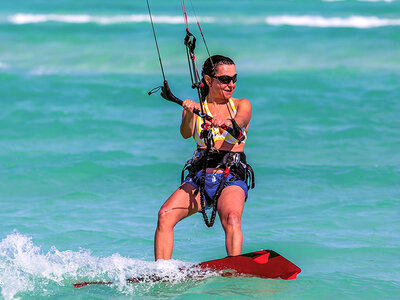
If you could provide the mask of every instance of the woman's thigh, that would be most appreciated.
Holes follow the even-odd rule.
[[[167,199],[160,209],[159,213],[159,217],[164,215],[168,215],[169,221],[174,222],[178,222],[183,219],[201,210],[199,194],[195,195],[195,188],[191,185],[187,183],[184,183]]]
[[[243,211],[245,200],[245,193],[241,187],[232,185],[225,188],[222,192],[218,201],[217,209],[218,207],[218,213],[222,223],[228,220],[229,217],[236,216],[240,219]]]

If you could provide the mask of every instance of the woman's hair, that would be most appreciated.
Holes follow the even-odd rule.
[[[208,58],[207,58],[203,65],[202,72],[202,81],[203,85],[201,88],[201,94],[204,101],[205,97],[209,94],[209,88],[204,78],[205,74],[211,77],[215,76],[217,67],[220,65],[234,65],[234,61],[228,57],[220,55],[214,55]]]

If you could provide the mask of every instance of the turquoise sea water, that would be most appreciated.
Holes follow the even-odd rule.
[[[235,97],[251,99],[253,115],[246,145],[247,156],[256,173],[256,188],[250,192],[243,216],[244,252],[273,249],[298,265],[303,271],[296,280],[288,281],[251,278],[226,278],[211,276],[201,281],[183,282],[178,266],[225,256],[224,237],[219,221],[212,229],[206,228],[200,214],[182,221],[175,229],[174,261],[153,263],[153,239],[158,209],[179,183],[181,168],[194,149],[193,140],[183,140],[179,133],[181,108],[147,92],[162,81],[145,1],[68,1],[14,0],[0,5],[0,297],[25,299],[200,298],[315,299],[395,299],[400,291],[400,206],[400,1],[226,1],[192,0],[211,52],[229,55],[236,61],[239,77]],[[174,93],[181,97],[195,98],[190,86],[183,42],[185,30],[179,1],[150,0],[165,70]],[[174,278],[170,283],[125,285],[125,277],[163,272]],[[72,283],[90,280],[113,280],[115,285],[73,289]],[[199,39],[197,57],[200,65],[207,56],[194,22],[189,25]],[[195,14],[187,2],[188,15],[193,18]]]

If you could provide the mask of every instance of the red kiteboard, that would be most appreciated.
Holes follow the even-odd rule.
[[[253,277],[280,279],[287,279],[285,280],[295,279],[301,271],[301,269],[291,262],[276,252],[271,250],[260,250],[260,251],[244,254],[237,256],[230,256],[220,259],[200,263],[200,268],[224,271],[221,275],[228,274],[225,276],[245,275]]]
[[[296,278],[301,271],[301,269],[291,262],[276,252],[271,250],[262,250],[253,252],[236,256],[230,256],[220,259],[203,262],[193,267],[208,270],[212,270],[221,271],[221,276],[230,277],[244,276],[266,278],[291,280]],[[133,278],[128,278],[126,282],[135,283],[147,281],[156,282],[168,281],[168,278],[163,278],[156,275]],[[74,284],[74,288],[78,288],[89,285],[106,285],[111,284],[113,282],[95,281],[93,282],[83,282]]]

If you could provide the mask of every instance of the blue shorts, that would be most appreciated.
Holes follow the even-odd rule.
[[[212,200],[218,188],[220,183],[224,176],[224,173],[220,173],[214,174],[210,173],[206,173],[205,182],[205,191],[207,195]],[[245,194],[245,198],[247,199],[248,191],[248,187],[245,181],[241,180],[233,180],[233,176],[229,173],[226,180],[225,186],[238,186],[243,189]],[[194,177],[187,176],[183,183],[188,183],[197,189],[199,187],[202,174],[202,170],[199,170]]]

